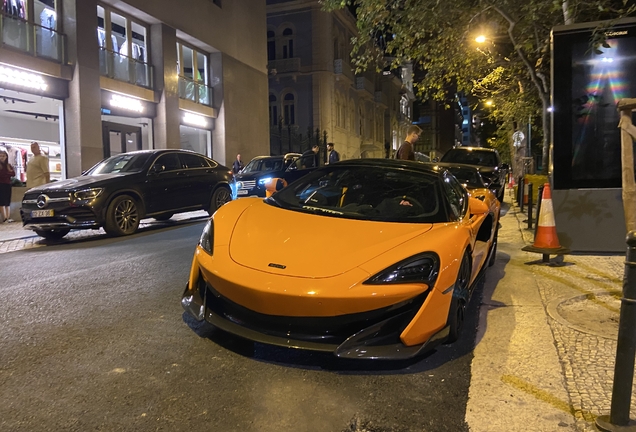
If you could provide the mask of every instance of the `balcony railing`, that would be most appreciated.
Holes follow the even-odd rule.
[[[183,76],[179,76],[178,82],[179,90],[179,97],[182,99],[190,100],[203,105],[209,106],[213,106],[214,99],[213,96],[213,89],[205,84]]]
[[[349,79],[349,80],[354,81],[354,76],[352,70],[350,66],[347,62],[342,59],[335,59],[334,62],[334,74],[339,75],[343,75]]]
[[[149,64],[101,47],[100,48],[99,56],[100,66],[100,71],[101,75],[120,81],[151,89],[154,89],[153,74],[153,67]]]
[[[52,60],[64,64],[66,63],[66,35],[60,33],[53,29],[29,22],[17,17],[13,17],[5,14],[0,14],[0,36],[2,45],[8,47],[22,51],[36,57],[40,57]]]
[[[300,60],[299,56],[294,58],[281,59],[273,60],[268,61],[268,68],[270,71],[274,70],[278,73],[294,72],[298,72],[300,69]]]
[[[356,77],[356,89],[366,91],[375,98],[375,86],[373,82],[364,77]]]

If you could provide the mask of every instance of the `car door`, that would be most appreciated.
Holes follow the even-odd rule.
[[[210,164],[207,159],[199,155],[192,153],[180,153],[179,156],[181,163],[185,170],[186,176],[189,182],[189,193],[183,197],[187,207],[202,206],[207,207],[211,195],[211,191],[218,181],[216,177],[214,168],[210,166]]]
[[[181,209],[186,205],[189,188],[188,179],[176,152],[169,152],[159,156],[150,168],[147,174],[148,193],[147,204],[147,213],[158,213]]]

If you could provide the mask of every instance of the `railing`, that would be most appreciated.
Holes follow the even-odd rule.
[[[337,75],[343,75],[352,81],[354,81],[354,75],[350,66],[347,62],[342,59],[335,59],[334,62],[334,73]]]
[[[356,77],[356,89],[358,90],[362,90],[366,91],[371,95],[375,97],[375,87],[373,82],[364,77]]]
[[[380,103],[386,106],[388,106],[388,100],[387,95],[380,91],[376,91],[374,97],[374,99],[376,103]]]
[[[183,76],[179,76],[178,80],[179,92],[179,97],[182,99],[190,100],[203,105],[212,106],[214,101],[213,94],[213,89],[205,84]]]
[[[298,72],[300,69],[300,57],[295,57],[293,58],[270,60],[268,63],[268,68],[270,71],[274,70],[278,73],[293,72]]]
[[[66,56],[66,35],[60,33],[53,29],[29,22],[17,17],[13,17],[5,14],[0,14],[0,36],[2,45],[25,52],[35,57],[41,57],[53,60],[59,63],[65,64],[67,59]]]
[[[101,75],[120,81],[151,89],[154,89],[153,74],[153,69],[152,65],[115,52],[100,46],[99,57]]]

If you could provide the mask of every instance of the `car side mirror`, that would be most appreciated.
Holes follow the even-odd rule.
[[[165,171],[165,167],[162,165],[155,164],[157,165],[153,165],[150,171],[150,172],[154,174],[158,174],[164,171]]]
[[[480,215],[485,214],[489,212],[489,209],[487,205],[482,201],[476,198],[470,197],[469,198],[469,211],[471,215]]]
[[[434,157],[432,160],[432,162],[436,163],[440,161],[440,158],[438,157]]]
[[[503,170],[509,170],[510,168],[511,167],[507,164],[502,164],[501,167]]]

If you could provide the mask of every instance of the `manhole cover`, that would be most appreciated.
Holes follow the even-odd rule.
[[[620,310],[620,299],[608,294],[589,294],[591,295],[579,296],[560,302],[556,309],[557,313],[568,323],[582,331],[595,334],[609,338],[616,338],[618,333],[619,318]]]

